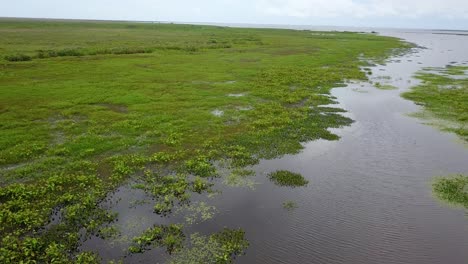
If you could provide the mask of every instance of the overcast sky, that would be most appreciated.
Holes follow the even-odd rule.
[[[468,0],[0,0],[0,17],[7,17],[72,18],[83,19],[140,20],[186,22],[254,23],[263,24],[290,24],[313,25],[352,26],[427,28],[462,29],[468,29]]]

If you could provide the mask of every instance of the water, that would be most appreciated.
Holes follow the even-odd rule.
[[[399,90],[380,90],[367,83],[354,83],[345,88],[333,89],[332,94],[338,98],[339,104],[355,122],[350,127],[332,130],[341,136],[341,140],[332,142],[322,140],[306,143],[303,151],[297,155],[290,155],[274,160],[265,160],[253,168],[257,172],[255,190],[247,187],[230,188],[217,185],[224,191],[214,199],[207,199],[208,203],[217,207],[219,213],[211,220],[192,226],[189,230],[208,234],[219,231],[224,226],[244,229],[250,244],[246,255],[237,259],[237,263],[438,263],[464,264],[468,262],[468,220],[464,209],[447,207],[432,197],[430,184],[434,176],[468,172],[468,148],[459,142],[454,134],[444,133],[406,114],[420,110],[415,104],[401,98],[398,94],[419,83],[411,76],[423,67],[443,67],[448,64],[468,64],[468,36],[440,31],[418,31],[382,30],[380,34],[398,37],[427,48],[405,56],[391,59],[389,63],[373,67],[371,79],[396,86]],[[295,189],[279,187],[268,181],[266,174],[279,169],[283,169],[301,173],[310,181],[309,186]],[[140,255],[130,256],[125,262],[138,263],[165,261],[160,249]],[[286,201],[297,202],[298,208],[291,210],[284,209],[282,204]],[[118,256],[109,249],[102,249],[105,259]],[[91,248],[102,242],[91,239],[85,246]],[[152,223],[164,221],[153,215]]]
[[[224,191],[214,204],[223,213],[202,228],[210,229],[213,224],[244,228],[251,244],[246,255],[239,258],[239,263],[451,263],[468,263],[468,220],[463,209],[455,209],[442,205],[432,197],[430,185],[433,176],[468,172],[468,149],[457,141],[456,136],[441,132],[405,114],[420,110],[412,102],[402,99],[399,94],[417,83],[411,76],[422,67],[442,67],[454,61],[460,64],[468,62],[468,37],[457,35],[443,35],[425,31],[413,32],[388,32],[381,33],[401,38],[427,48],[394,60],[386,65],[374,67],[372,79],[382,80],[378,76],[390,76],[391,80],[381,81],[396,86],[398,90],[379,90],[366,83],[353,84],[346,88],[334,89],[332,93],[355,122],[352,126],[334,131],[342,137],[338,142],[318,141],[307,143],[301,154],[263,162],[255,168],[260,182],[255,191],[233,189]],[[311,181],[307,188],[287,189],[275,186],[266,180],[265,174],[278,169],[284,169],[299,172]],[[296,201],[299,207],[292,212],[282,209],[282,203],[288,200]],[[357,93],[353,88],[363,90]]]

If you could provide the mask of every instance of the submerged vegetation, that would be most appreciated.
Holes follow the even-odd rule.
[[[301,174],[295,173],[288,171],[280,170],[269,174],[268,177],[269,177],[271,181],[280,186],[283,186],[298,187],[307,185],[309,183]]]
[[[190,240],[190,244],[183,250],[176,253],[170,261],[173,264],[189,264],[208,263],[219,264],[232,263],[233,258],[242,255],[247,248],[249,244],[245,237],[245,232],[240,229],[234,230],[225,228],[225,229],[217,233],[211,235],[207,237],[196,233],[191,235]]]
[[[230,180],[237,185],[250,174],[240,169],[255,164],[262,158],[272,158],[302,150],[301,142],[318,139],[337,140],[337,136],[327,129],[350,125],[351,120],[339,114],[342,110],[320,106],[334,103],[329,91],[351,79],[367,79],[360,68],[366,64],[360,58],[380,60],[392,54],[394,50],[409,47],[396,39],[370,35],[338,32],[315,34],[309,31],[269,29],[243,29],[207,26],[106,22],[26,21],[4,18],[0,23],[0,90],[0,263],[86,263],[99,262],[98,252],[79,252],[79,245],[92,234],[115,235],[115,231],[104,227],[119,217],[101,207],[101,201],[120,186],[129,182],[154,198],[154,212],[163,217],[173,212],[175,208],[187,206],[193,193],[210,193],[213,179],[221,176],[216,161],[222,161],[236,176]],[[136,237],[130,251],[137,252],[160,246],[171,252],[179,250],[186,237],[176,225],[156,226]],[[243,232],[226,232],[205,239],[223,246],[221,251],[215,251],[225,262],[246,247]],[[302,185],[307,183],[302,177],[286,176],[285,184]],[[213,116],[213,110],[222,111],[223,115]],[[204,210],[201,217],[211,215]]]
[[[377,89],[384,90],[397,90],[398,88],[392,85],[388,84],[383,84],[379,82],[375,83],[374,85]]]
[[[184,234],[182,230],[183,225],[172,224],[167,226],[156,226],[151,228],[147,230],[140,236],[133,238],[133,245],[129,247],[129,252],[134,253],[140,253],[153,247],[158,247],[163,246],[169,254],[180,249],[184,240]]]
[[[287,201],[283,203],[283,208],[289,211],[291,211],[297,208],[298,208],[298,206],[296,202],[292,201]]]
[[[433,184],[433,190],[436,196],[443,201],[458,206],[462,206],[468,209],[468,176],[462,175],[458,175],[450,177],[444,177],[436,178]]]
[[[423,83],[409,91],[402,94],[403,97],[411,100],[418,104],[423,106],[424,110],[422,113],[416,113],[415,116],[428,120],[432,124],[446,131],[452,132],[468,143],[468,67],[464,66],[448,66],[445,68],[429,68],[422,72],[418,73],[416,77],[424,82]]]

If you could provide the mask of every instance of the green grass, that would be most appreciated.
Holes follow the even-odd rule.
[[[281,170],[270,173],[268,176],[271,181],[280,186],[284,186],[297,187],[304,186],[308,184],[308,180],[305,179],[302,175],[298,173],[294,173],[289,171],[288,171]]]
[[[373,60],[381,60],[409,46],[396,39],[370,35],[337,32],[317,34],[307,31],[271,29],[245,29],[205,26],[108,22],[26,21],[3,18],[0,23],[0,131],[0,263],[49,262],[51,258],[59,258],[68,263],[79,259],[75,256],[93,257],[92,253],[81,253],[76,249],[84,238],[80,229],[89,234],[97,233],[104,224],[118,217],[100,208],[99,203],[110,192],[130,180],[155,198],[154,212],[163,215],[172,213],[174,205],[189,203],[191,193],[209,193],[210,181],[220,175],[213,162],[224,160],[231,170],[255,164],[262,158],[272,158],[301,151],[303,142],[317,139],[338,140],[328,129],[349,125],[351,120],[340,115],[340,109],[319,106],[332,103],[333,99],[328,96],[331,88],[344,85],[346,80],[354,79],[365,80],[367,75],[359,69],[367,64],[358,59],[363,56]],[[59,222],[50,223],[53,212],[61,212]],[[212,115],[213,110],[224,111],[222,116]]]
[[[417,116],[426,118],[433,122],[433,124],[445,131],[448,131],[456,134],[465,141],[468,141],[468,75],[465,73],[468,67],[460,66],[448,66],[445,68],[431,68],[417,74],[417,78],[422,80],[423,83],[409,91],[402,94],[403,97],[423,106],[424,110],[429,114],[418,114]],[[465,78],[452,78],[460,75]]]
[[[453,205],[460,206],[464,207],[468,209],[468,176],[462,175],[456,175],[451,177],[440,177],[435,180],[433,184],[433,191],[436,196],[443,201]]]

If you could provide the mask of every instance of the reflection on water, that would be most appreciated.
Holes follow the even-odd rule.
[[[439,263],[465,264],[468,259],[468,222],[463,209],[448,208],[441,205],[432,197],[430,185],[433,176],[468,172],[468,149],[457,142],[455,136],[422,124],[406,114],[419,110],[418,106],[401,98],[399,94],[419,82],[411,77],[417,71],[425,67],[442,67],[448,64],[466,64],[468,60],[468,36],[452,34],[432,34],[445,32],[417,31],[408,32],[393,30],[379,33],[401,38],[427,48],[389,61],[388,65],[378,65],[372,68],[371,81],[396,86],[398,90],[379,90],[369,83],[352,83],[346,88],[333,89],[333,95],[337,97],[341,107],[349,111],[345,115],[357,121],[350,126],[332,131],[341,136],[341,140],[333,142],[322,140],[307,143],[300,154],[264,161],[252,168],[256,173],[249,181],[255,182],[255,188],[238,185],[225,186],[221,179],[215,187],[223,191],[212,199],[200,197],[194,199],[216,210],[211,219],[194,223],[187,230],[207,234],[219,231],[225,226],[232,228],[242,228],[251,243],[246,255],[239,258],[238,263]],[[277,170],[288,170],[300,173],[310,182],[306,187],[294,188],[278,187],[269,181],[267,174]],[[185,221],[180,215],[165,219],[151,213],[151,209],[143,206],[126,213],[146,216],[144,223],[156,223],[168,221]],[[128,257],[124,262],[163,262],[166,257],[161,250],[154,250],[140,255]],[[122,256],[102,241],[91,240],[83,246],[91,248],[101,245],[104,257],[111,258]],[[294,204],[294,210],[285,210],[284,204]],[[121,221],[132,218],[120,215]],[[138,194],[135,199],[146,199]]]

